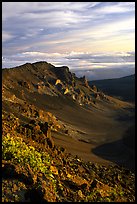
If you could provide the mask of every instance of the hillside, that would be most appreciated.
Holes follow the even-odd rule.
[[[134,132],[134,104],[114,98],[105,94],[94,85],[90,87],[85,77],[77,78],[66,66],[60,67],[56,67],[46,62],[38,62],[34,63],[28,63],[14,68],[2,70],[2,158],[3,178],[2,186],[3,194],[3,202],[12,201],[19,201],[23,202],[34,201],[60,202],[81,201],[89,201],[93,202],[98,201],[134,201],[134,171],[135,165],[133,144],[134,142],[133,136],[129,137],[129,132]],[[111,149],[104,145],[112,143]],[[102,153],[102,144],[104,149]],[[115,148],[117,151],[115,155]]]
[[[128,101],[134,102],[135,100],[135,75],[130,75],[130,76],[114,79],[108,79],[102,80],[90,81],[89,84],[90,85],[94,84],[95,85],[101,90],[105,93],[112,96],[117,97],[123,100]]]

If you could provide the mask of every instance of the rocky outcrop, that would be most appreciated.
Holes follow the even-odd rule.
[[[95,95],[94,93],[95,99],[100,99],[100,94],[99,93],[95,93]]]
[[[94,84],[90,88],[87,80],[84,76],[80,78],[77,78],[75,74],[70,72],[69,68],[67,66],[57,67],[54,66],[46,62],[36,62],[38,63],[29,64],[31,63],[27,64],[21,66],[17,68],[17,80],[19,87],[16,88],[21,90],[18,93],[18,95],[21,94],[21,99],[24,100],[28,97],[28,91],[35,95],[35,93],[39,95],[40,98],[45,95],[54,96],[69,97],[77,103],[84,106],[85,105],[93,105],[94,102],[98,100],[102,100],[106,101],[107,99],[105,95],[101,92],[98,89]],[[9,83],[9,78],[4,85],[2,89],[3,95],[3,100],[6,95],[8,87],[9,85],[10,89],[14,86],[16,87],[13,83]],[[13,79],[13,72],[15,75],[16,68],[13,68],[11,72],[12,73],[11,75]],[[25,80],[21,77],[23,73],[24,74],[28,77]],[[10,70],[8,70],[8,74],[10,77]],[[6,71],[5,69],[4,74],[6,74],[7,70]],[[20,70],[22,74],[18,73]]]
[[[62,83],[60,79],[57,79],[55,85],[60,84],[62,85]]]
[[[69,94],[69,89],[67,87],[64,92],[64,94],[65,96],[68,92]]]
[[[90,88],[87,80],[85,76],[81,77],[80,80],[84,83],[82,84],[88,88]]]
[[[30,89],[30,84],[28,82],[21,80],[22,81],[18,81],[18,83],[19,85],[28,89]]]
[[[92,85],[91,87],[96,93],[98,91],[97,87],[94,85]]]

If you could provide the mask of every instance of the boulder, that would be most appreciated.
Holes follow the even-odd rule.
[[[64,92],[64,95],[68,93],[69,93],[69,89],[67,87]]]
[[[49,148],[53,149],[54,147],[54,142],[52,138],[46,138],[46,141]]]
[[[30,89],[30,84],[28,82],[21,80],[22,81],[18,81],[18,84],[28,89]]]
[[[95,93],[94,97],[95,95],[95,99],[100,99],[100,95],[97,93]]]
[[[40,129],[45,135],[45,136],[50,138],[51,136],[51,125],[47,122],[43,123],[39,123]]]
[[[55,85],[60,84],[62,84],[61,80],[59,79],[57,79],[55,83]]]
[[[97,87],[94,85],[92,85],[91,87],[96,93],[98,91]]]

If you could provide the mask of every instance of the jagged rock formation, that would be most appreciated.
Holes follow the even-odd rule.
[[[57,132],[59,131],[66,134],[68,132],[72,132],[67,130],[68,123],[66,126],[61,120],[54,116],[57,109],[58,114],[63,108],[63,105],[76,108],[82,106],[82,108],[93,110],[94,108],[99,109],[101,104],[121,106],[126,106],[121,101],[117,103],[113,98],[106,95],[101,91],[94,85],[89,86],[85,76],[79,78],[69,71],[69,68],[65,66],[61,67],[56,67],[46,62],[37,62],[35,63],[27,63],[23,65],[14,68],[6,69],[2,69],[2,107],[4,111],[13,113],[23,123],[27,123],[34,119],[38,121],[47,122],[52,123],[51,130]],[[51,112],[54,114],[49,113],[53,110],[55,111]],[[75,129],[73,132],[76,132]]]
[[[62,103],[71,106],[75,104],[84,108],[90,108],[88,109],[98,108],[100,103],[113,104],[117,103],[113,98],[106,95],[101,91],[94,85],[89,86],[88,82],[85,77],[78,78],[75,74],[70,72],[68,67],[65,66],[61,67],[56,67],[46,62],[38,62],[34,63],[27,63],[23,65],[14,68],[6,69],[2,69],[2,106],[4,111],[13,113],[17,117],[24,123],[34,119],[40,121],[52,123],[52,130],[57,131],[67,132],[67,130],[63,123],[59,120],[52,114],[46,111],[50,106],[49,110],[62,109]]]
[[[19,84],[19,89],[21,93],[22,97],[27,94],[27,92],[35,93],[37,92],[40,94],[44,94],[52,96],[60,96],[65,95],[70,97],[81,105],[88,104],[93,104],[93,101],[101,98],[103,101],[102,93],[98,91],[98,89],[94,86],[90,88],[88,84],[88,82],[85,77],[77,78],[74,74],[70,72],[68,67],[65,66],[61,67],[55,67],[52,65],[45,62],[38,62],[32,64],[28,63],[19,67],[11,69],[4,69],[3,72],[3,85],[2,89],[3,93],[3,99],[5,98],[8,100],[12,100],[13,96],[16,97],[16,94],[13,95],[8,97],[4,95],[7,94],[7,93],[10,88],[10,93],[8,94],[11,94],[11,90],[16,86],[16,88]],[[6,89],[6,94],[5,92]]]

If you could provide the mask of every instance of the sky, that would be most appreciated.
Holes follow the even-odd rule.
[[[2,67],[7,68],[17,66],[28,62],[32,63],[38,61],[46,61],[56,66],[68,66],[72,72],[75,72],[77,76],[81,76],[85,75],[89,80],[116,78],[129,75],[135,73],[135,2],[2,2]]]

